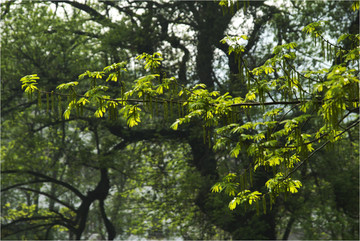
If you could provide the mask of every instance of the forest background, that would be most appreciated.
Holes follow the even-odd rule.
[[[1,235],[2,239],[43,239],[189,239],[359,239],[359,1],[119,1],[20,1],[14,0],[1,3]]]

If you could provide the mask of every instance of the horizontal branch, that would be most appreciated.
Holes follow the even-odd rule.
[[[62,186],[68,189],[78,196],[80,198],[83,200],[85,199],[85,196],[77,189],[71,185],[62,181],[56,179],[40,173],[32,171],[14,170],[4,170],[6,171],[1,171],[2,174],[27,174],[46,179],[42,182],[51,182]]]
[[[55,220],[54,222],[48,223],[44,223],[37,225],[29,225],[31,226],[26,228],[20,229],[19,230],[18,226],[16,230],[10,230],[14,232],[8,234],[6,233],[5,232],[5,228],[9,228],[7,227],[14,224],[15,223],[11,223],[4,227],[6,225],[1,225],[2,233],[2,238],[26,231],[31,230],[34,232],[34,229],[45,228],[47,227],[50,228],[56,225],[60,225],[65,227],[69,229],[70,229],[68,226],[62,223]],[[72,230],[74,229],[72,228],[71,228]],[[24,221],[23,219],[22,221]]]
[[[317,33],[322,40],[328,44],[332,46],[336,49],[337,48],[347,52],[348,52],[350,51],[346,49],[339,45],[334,44],[329,41],[330,40],[325,39],[323,35],[318,32]]]
[[[186,102],[192,102],[190,101],[182,100],[166,99],[162,99],[152,96],[155,100],[133,99],[120,99],[106,98],[102,98],[103,100],[108,101],[114,101],[118,103],[128,102],[147,103],[153,102],[160,103],[167,103],[171,102],[173,103],[182,104]],[[290,105],[303,103],[311,100],[308,100],[304,101],[304,100],[296,100],[292,101],[282,101],[260,102],[246,102],[233,104],[229,105],[232,107],[241,106],[261,106],[266,105],[264,106],[275,105]],[[69,94],[65,94],[56,92],[42,91],[38,91],[43,94],[53,94],[61,96],[69,97],[74,95]],[[76,97],[80,97],[87,98],[89,98],[84,95],[81,95],[77,94]]]
[[[56,3],[65,3],[71,5],[71,6],[89,14],[89,15],[94,18],[92,19],[102,25],[105,25],[109,27],[116,27],[118,26],[105,16],[100,13],[93,8],[88,5],[81,3],[78,1],[60,0],[54,1],[54,0],[51,2]]]
[[[306,102],[307,101],[272,101],[270,102],[262,102],[264,103],[258,102],[248,102],[232,104],[231,106],[233,107],[236,106],[261,106],[278,105],[291,105],[298,104]]]
[[[34,180],[36,181],[32,181],[24,183],[20,183],[12,185],[7,187],[1,188],[1,192],[3,192],[8,191],[12,189],[21,187],[22,186],[31,184],[38,183],[46,182],[46,180]]]
[[[49,198],[66,207],[75,212],[76,211],[75,208],[74,208],[70,205],[62,201],[50,194],[40,191],[30,188],[18,187],[20,188],[17,188],[22,190],[34,192],[45,196]]]
[[[43,220],[54,219],[56,220],[60,218],[56,216],[38,216],[34,217],[24,217],[17,219],[10,223],[5,224],[1,224],[1,228],[3,232],[5,228],[9,228],[8,227],[17,223],[24,222]]]
[[[80,30],[76,30],[72,32],[78,35],[86,36],[94,38],[100,38],[100,35],[93,33],[85,32]],[[46,33],[51,34],[55,33],[57,33],[59,32],[55,29],[51,30],[47,30],[43,32]]]

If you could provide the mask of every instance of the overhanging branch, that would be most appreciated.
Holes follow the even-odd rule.
[[[12,189],[21,187],[21,186],[37,183],[42,183],[47,181],[45,180],[34,180],[36,181],[32,181],[24,183],[20,183],[9,186],[1,189],[1,192],[4,192]]]
[[[103,15],[91,7],[85,4],[83,4],[78,1],[60,0],[58,1],[53,1],[51,2],[58,3],[65,3],[70,5],[75,8],[79,9],[87,13],[91,16],[92,16],[94,21],[98,22],[99,24],[104,25],[111,27],[116,27],[116,24],[112,23],[110,19],[107,18]]]
[[[51,182],[62,186],[68,189],[78,196],[80,198],[83,200],[85,199],[85,196],[77,189],[71,185],[62,181],[56,179],[40,173],[33,171],[14,170],[4,170],[6,171],[1,171],[2,174],[28,174],[37,177],[43,178],[45,180],[42,182]]]
[[[49,198],[66,207],[75,212],[77,211],[70,205],[62,201],[50,194],[40,191],[30,188],[29,188],[19,187],[21,188],[17,188],[22,190],[34,192],[45,196]]]

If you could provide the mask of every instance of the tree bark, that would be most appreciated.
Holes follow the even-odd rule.
[[[113,240],[115,238],[116,234],[115,228],[111,222],[108,218],[105,211],[104,204],[104,200],[99,200],[99,206],[102,218],[103,218],[104,222],[108,235],[108,240]]]
[[[230,21],[231,21],[232,15],[223,15],[221,9],[216,2],[210,2],[206,1],[204,2],[196,3],[196,6],[191,8],[195,17],[198,32],[197,37],[198,42],[197,43],[196,68],[197,74],[200,82],[205,84],[209,88],[207,89],[213,90],[215,86],[214,84],[215,82],[213,70],[213,66],[214,48],[223,37],[224,32],[227,28]]]
[[[293,224],[295,220],[296,219],[292,216],[291,215],[289,222],[287,224],[285,231],[283,235],[282,240],[288,240],[291,230]]]
[[[91,191],[89,191],[77,211],[77,217],[76,222],[79,227],[77,228],[76,233],[76,240],[80,240],[83,232],[86,226],[86,223],[89,211],[91,205],[95,200],[99,200],[100,204],[100,208],[104,208],[104,201],[107,197],[109,193],[110,185],[108,174],[108,171],[105,167],[100,169],[101,174],[100,179],[95,189]],[[115,230],[111,222],[107,218],[105,211],[101,209],[101,213],[105,223],[108,233],[109,240],[113,240],[115,238],[116,234]]]

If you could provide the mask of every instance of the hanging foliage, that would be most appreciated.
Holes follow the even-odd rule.
[[[206,84],[198,84],[192,87],[186,87],[179,84],[175,78],[166,78],[161,69],[163,58],[160,52],[150,55],[145,53],[137,57],[137,60],[144,61],[144,69],[150,73],[135,80],[131,88],[127,89],[121,79],[121,73],[127,71],[125,61],[107,66],[101,71],[87,71],[80,75],[78,80],[59,85],[55,91],[43,91],[37,87],[39,77],[35,74],[26,76],[21,79],[23,89],[31,100],[33,93],[38,93],[38,108],[42,108],[42,96],[46,95],[46,111],[54,111],[55,96],[57,96],[58,108],[64,119],[75,118],[83,115],[85,106],[95,107],[94,116],[99,118],[117,119],[120,112],[130,128],[141,124],[141,116],[146,114],[156,116],[160,114],[158,105],[162,105],[164,121],[175,131],[184,123],[189,123],[196,119],[202,121],[203,129],[203,140],[216,150],[225,149],[231,158],[237,158],[243,149],[253,160],[247,169],[239,175],[230,173],[212,187],[212,192],[224,191],[234,199],[228,204],[231,210],[242,204],[256,204],[256,212],[260,213],[258,202],[262,201],[263,213],[266,213],[267,199],[271,209],[276,197],[280,195],[287,197],[287,193],[297,193],[302,186],[301,180],[292,180],[292,174],[317,151],[327,144],[338,141],[349,130],[359,123],[359,119],[341,130],[339,127],[351,110],[359,107],[359,80],[355,63],[359,58],[359,35],[342,34],[335,45],[324,38],[322,28],[327,22],[321,21],[306,26],[303,31],[312,37],[315,44],[320,44],[324,59],[331,60],[335,63],[330,69],[310,70],[300,70],[294,67],[294,61],[298,59],[297,52],[297,44],[293,42],[277,46],[273,49],[273,55],[263,65],[250,70],[243,54],[245,48],[238,43],[240,39],[247,40],[246,36],[224,38],[221,42],[229,45],[228,54],[235,53],[237,64],[243,80],[248,86],[248,91],[244,98],[232,96],[228,93],[221,94],[217,91],[208,91]],[[266,181],[264,193],[252,189],[253,183],[253,176],[260,168],[273,171],[273,176]],[[258,108],[263,114],[262,122],[239,124],[237,116],[244,113],[247,108]],[[321,118],[322,127],[312,132],[304,131],[304,127],[310,118]],[[109,92],[108,82],[119,82],[121,90],[120,96],[112,96]],[[347,38],[353,42],[353,49],[345,49],[340,45]],[[286,120],[287,113],[296,109],[302,113]],[[67,99],[65,111],[62,106],[63,99]],[[324,143],[316,149],[318,142]],[[85,111],[88,115],[92,108]]]

